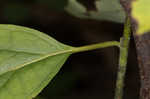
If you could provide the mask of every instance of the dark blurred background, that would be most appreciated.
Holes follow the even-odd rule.
[[[1,0],[0,7],[0,24],[12,24],[24,26],[36,29],[48,34],[57,40],[69,45],[74,46],[79,46],[97,43],[106,41],[115,40],[119,41],[119,39],[122,34],[123,28],[123,24],[116,23],[107,21],[101,21],[84,19],[80,19],[70,15],[63,10],[64,6],[67,4],[67,0]],[[93,51],[80,53],[72,55],[64,65],[61,70],[57,75],[45,89],[41,93],[36,99],[113,99],[115,87],[117,73],[118,67],[118,58],[119,50],[114,47],[108,47],[110,48],[101,49]],[[138,99],[139,93],[139,78],[138,67],[136,58],[136,54],[134,42],[133,38],[131,38],[131,42],[130,46],[128,64],[127,68],[127,72],[125,80],[125,90],[124,99]],[[95,9],[93,5],[94,0],[80,0],[88,9]]]

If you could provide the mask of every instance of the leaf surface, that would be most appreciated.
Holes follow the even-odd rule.
[[[132,6],[132,15],[136,20],[138,23],[137,35],[138,34],[142,34],[150,31],[150,7],[149,3],[150,5],[150,0],[135,0],[137,1],[133,1]]]
[[[1,79],[0,86],[0,99],[31,99],[37,95],[50,81],[56,74],[60,69],[66,60],[70,55],[71,54],[70,49],[74,48],[63,44],[44,34],[40,32],[33,29],[31,29],[19,26],[11,25],[0,25],[0,81]]]

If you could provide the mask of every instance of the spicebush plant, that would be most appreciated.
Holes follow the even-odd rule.
[[[149,7],[150,1],[148,0],[136,0],[138,1],[124,0],[119,1],[117,0],[95,0],[95,6],[97,10],[88,11],[87,8],[80,3],[76,0],[68,0],[67,5],[63,6],[65,11],[74,16],[83,19],[106,20],[120,23],[124,23],[124,30],[121,37],[119,42],[117,41],[108,41],[101,43],[90,45],[78,47],[74,47],[60,43],[53,38],[43,33],[36,30],[20,26],[4,24],[0,24],[0,99],[31,99],[37,96],[42,90],[52,79],[59,71],[62,66],[69,57],[71,55],[80,52],[88,51],[96,49],[117,46],[120,50],[120,56],[118,60],[119,61],[118,74],[116,82],[116,87],[114,99],[122,99],[123,94],[124,80],[126,71],[126,67],[128,54],[128,48],[130,41],[131,32],[133,32],[137,49],[137,53],[138,55],[141,79],[141,88],[140,95],[141,99],[150,99],[150,62],[149,64],[150,56],[150,41],[149,43],[150,35],[149,36],[150,28],[150,5]]]

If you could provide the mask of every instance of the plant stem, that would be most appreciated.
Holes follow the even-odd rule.
[[[119,66],[116,85],[115,95],[115,99],[122,99],[123,97],[123,92],[124,82],[126,70],[127,64],[128,53],[128,49],[130,41],[131,29],[131,25],[130,20],[128,17],[127,19],[124,27],[124,31],[122,39],[121,37],[120,46],[120,51]]]
[[[76,53],[81,52],[93,50],[101,48],[103,48],[115,46],[119,47],[120,45],[121,44],[117,41],[106,41],[108,42],[101,43],[90,45],[79,47],[74,48],[70,51],[73,53]]]

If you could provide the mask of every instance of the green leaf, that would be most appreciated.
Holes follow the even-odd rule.
[[[44,34],[38,31],[31,29],[19,26],[9,25],[0,25],[0,99],[31,99],[37,95],[50,81],[56,74],[60,69],[66,60],[70,55],[71,53],[70,49],[74,48],[63,44]]]
[[[150,5],[150,0],[135,0],[137,1],[133,1],[132,4],[132,15],[136,20],[138,23],[137,35],[138,33],[139,35],[150,31],[150,7],[149,3]]]
[[[125,19],[125,13],[123,9],[120,4],[119,0],[97,0],[95,3],[96,7],[98,11],[95,11],[91,12],[91,16],[94,18],[92,19],[105,20],[111,21],[124,23]]]
[[[91,19],[102,20],[114,21],[115,22],[124,23],[125,19],[125,13],[119,2],[119,0],[113,0],[115,1],[109,0],[97,0],[95,1],[95,5],[97,9],[96,11],[88,11],[86,7],[85,7],[76,0],[69,0],[68,2],[68,6],[64,9],[66,9],[66,11],[75,16],[81,18]]]
[[[8,81],[11,76],[12,76],[13,72],[9,72],[3,75],[0,75],[0,88],[3,87],[4,84]]]
[[[87,10],[83,5],[78,2],[76,1],[78,0],[68,0],[68,4],[65,8],[66,11],[75,16],[81,18],[88,18],[87,14],[86,16]]]
[[[86,46],[80,47],[73,47],[66,45],[63,44],[44,34],[43,33],[36,30],[14,25],[0,25],[0,99],[31,99],[39,94],[41,91],[51,80],[57,73],[60,69],[69,56],[73,53],[81,52],[86,51],[93,50],[99,48],[103,48],[113,46],[118,46],[121,44],[120,43],[116,41],[112,41],[101,43]]]

